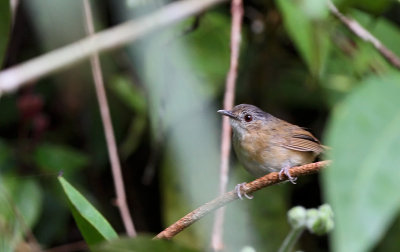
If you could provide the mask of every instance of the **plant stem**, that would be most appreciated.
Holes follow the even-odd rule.
[[[305,226],[301,226],[303,227],[296,228],[292,228],[290,232],[285,239],[282,244],[278,252],[288,252],[292,251],[293,248],[296,243],[304,230],[305,230]]]
[[[128,236],[132,237],[136,237],[136,232],[131,215],[130,214],[125,191],[122,172],[115,139],[108,103],[105,89],[103,76],[99,56],[96,52],[90,59],[95,87],[96,92],[100,109],[100,114],[102,119],[109,157],[116,194],[116,204],[120,211],[121,216]],[[94,27],[92,14],[89,0],[83,0],[87,30],[89,37],[94,35],[95,32]]]
[[[233,0],[231,4],[232,21],[231,30],[231,54],[229,71],[227,77],[224,98],[224,110],[228,110],[232,109],[234,103],[235,85],[238,73],[239,58],[240,52],[240,46],[241,28],[244,10],[243,9],[243,4],[242,0]],[[221,195],[225,193],[227,188],[229,168],[229,160],[231,141],[231,130],[229,122],[229,118],[223,116],[222,123],[221,150],[220,179],[220,183],[219,194]],[[216,212],[212,234],[211,246],[214,251],[220,251],[224,249],[223,238],[224,208],[222,207]]]

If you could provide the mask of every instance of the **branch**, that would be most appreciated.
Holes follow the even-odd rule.
[[[116,204],[119,209],[128,236],[132,237],[136,236],[136,233],[127,203],[119,157],[118,154],[109,108],[105,90],[103,76],[98,53],[96,53],[91,56],[90,60],[95,87],[101,114],[108,151],[116,193]],[[94,31],[93,19],[89,0],[83,0],[87,32],[89,36],[93,36],[95,29]]]
[[[237,78],[239,54],[240,52],[241,28],[243,15],[243,4],[242,0],[232,0],[231,7],[232,22],[231,29],[231,50],[230,67],[227,78],[226,83],[224,99],[224,110],[228,110],[232,109],[234,103],[235,83]],[[227,183],[228,183],[229,162],[229,158],[231,142],[231,130],[228,117],[223,117],[222,120],[221,153],[220,176],[220,183],[219,194],[221,195],[226,192]],[[223,239],[222,241],[223,233],[224,209],[223,207],[216,212],[212,234],[212,239],[211,246],[215,252],[223,249]]]
[[[195,222],[214,210],[219,208],[239,198],[234,190],[224,194],[213,200],[201,206],[193,211],[189,213],[157,235],[154,239],[170,239],[177,234]],[[273,172],[246,184],[247,185],[243,186],[241,191],[242,195],[245,193],[250,194],[265,187],[280,183],[288,179],[285,175],[283,180],[279,180],[279,172]],[[318,172],[322,168],[330,164],[330,160],[327,160],[295,167],[294,167],[289,170],[292,177],[297,177],[314,173]]]
[[[93,54],[120,47],[129,43],[156,29],[158,29],[177,22],[185,18],[203,11],[210,7],[227,0],[188,0],[174,2],[151,14],[145,16],[136,20],[129,21],[71,44],[20,64],[0,72],[0,94],[13,92],[29,81],[41,78],[61,69],[88,58]]]
[[[333,3],[329,0],[328,5],[331,13],[335,16],[351,31],[357,36],[363,40],[372,44],[379,53],[392,65],[398,69],[400,69],[400,58],[383,44],[375,37],[355,20],[351,18],[347,17],[341,13]]]

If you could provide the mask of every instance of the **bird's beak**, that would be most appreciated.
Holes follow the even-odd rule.
[[[233,119],[237,120],[237,118],[231,111],[225,110],[218,110],[217,112],[221,114],[229,117]]]

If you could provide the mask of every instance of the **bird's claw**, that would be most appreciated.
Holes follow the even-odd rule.
[[[282,168],[279,173],[279,179],[282,180],[283,178],[282,179],[282,174],[285,174],[288,178],[288,179],[292,184],[296,184],[295,182],[297,179],[297,177],[292,177],[289,172],[289,168],[285,167],[286,168]]]
[[[244,182],[245,183],[237,184],[235,187],[235,191],[237,195],[240,200],[243,200],[243,194],[248,200],[249,199],[253,199],[253,196],[251,196],[244,192],[245,193],[242,194],[241,190],[244,189],[246,183]]]

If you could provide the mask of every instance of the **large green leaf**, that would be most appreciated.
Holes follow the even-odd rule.
[[[336,226],[332,238],[334,251],[344,252],[349,251],[354,252],[370,250],[381,238],[398,212],[400,205],[400,198],[397,194],[400,190],[400,171],[399,167],[400,159],[400,101],[399,97],[400,91],[400,75],[396,73],[388,76],[370,78],[359,85],[335,110],[330,120],[325,142],[332,147],[329,157],[333,160],[333,164],[323,174],[326,197],[333,207],[336,217]]]
[[[98,252],[122,252],[126,251],[139,252],[154,251],[185,252],[193,252],[198,250],[191,249],[172,242],[164,240],[154,240],[149,236],[138,236],[140,237],[130,238],[117,239],[100,244],[91,250]]]
[[[329,50],[329,37],[325,25],[324,18],[326,18],[328,13],[327,6],[324,1],[304,0],[299,1],[289,0],[278,0],[277,3],[283,17],[284,23],[288,33],[292,39],[303,59],[309,67],[310,71],[315,77],[319,77],[322,73]]]
[[[90,204],[81,193],[76,190],[72,185],[63,178],[59,177],[59,181],[68,199],[71,211],[82,235],[89,246],[91,246],[100,242],[113,239],[119,237],[115,231],[106,219]]]
[[[37,148],[34,154],[34,158],[37,165],[44,171],[63,171],[67,173],[74,172],[78,170],[88,164],[88,157],[82,153],[69,147],[60,145],[48,144],[40,144]]]

